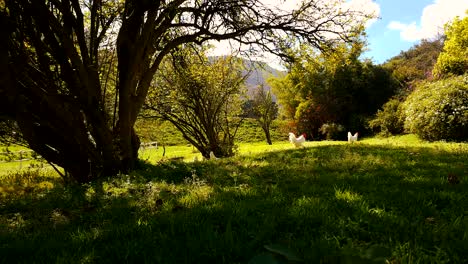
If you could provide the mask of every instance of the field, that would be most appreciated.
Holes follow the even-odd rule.
[[[202,161],[198,153],[189,146],[166,146],[164,156],[162,147],[142,150],[140,168],[129,175],[121,175],[84,185],[64,184],[49,166],[1,174],[0,221],[0,263],[215,263],[386,263],[468,263],[468,143],[423,142],[411,135],[398,137],[381,139],[376,138],[366,139],[354,144],[335,141],[307,142],[305,148],[295,149],[285,141],[277,141],[271,146],[261,143],[244,143],[239,146],[238,156],[232,158]]]

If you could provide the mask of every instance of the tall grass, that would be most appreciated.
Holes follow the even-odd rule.
[[[166,148],[166,157],[181,157],[188,162],[167,158],[161,160],[161,149],[145,150],[148,157],[139,170],[127,175],[121,175],[84,185],[62,185],[57,177],[50,177],[45,173],[12,176],[2,179],[3,186],[14,188],[3,192],[0,209],[0,263],[62,262],[73,263],[94,262],[103,263],[126,262],[162,263],[260,263],[280,261],[295,263],[383,263],[387,260],[392,263],[466,263],[468,248],[468,182],[467,176],[468,144],[443,143],[425,143],[411,136],[386,139],[369,139],[353,144],[342,142],[307,142],[306,147],[297,149],[285,142],[269,145],[257,143],[240,145],[239,155],[233,158],[193,162],[193,156],[198,154],[189,147]],[[449,174],[459,177],[460,183],[450,184],[447,179]],[[28,188],[18,189],[25,184]]]

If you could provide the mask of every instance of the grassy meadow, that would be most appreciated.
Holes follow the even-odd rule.
[[[370,138],[352,144],[342,141],[307,142],[304,148],[296,149],[284,139],[269,146],[262,142],[240,144],[237,155],[231,158],[203,161],[192,147],[185,145],[160,147],[140,150],[142,161],[138,170],[128,175],[123,175],[82,185],[64,184],[50,167],[38,168],[0,174],[0,263],[296,263],[468,263],[468,143],[423,142],[411,135],[391,138]],[[460,179],[459,183],[447,181],[449,176]]]

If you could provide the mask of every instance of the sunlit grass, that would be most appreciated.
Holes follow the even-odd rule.
[[[2,177],[0,211],[0,263],[66,262],[71,263],[95,262],[100,263],[245,263],[269,254],[277,259],[294,256],[306,263],[381,263],[387,260],[391,263],[465,263],[468,250],[468,178],[468,143],[423,142],[409,135],[385,139],[364,139],[352,144],[342,141],[307,142],[304,148],[295,148],[285,140],[269,145],[262,143],[240,144],[238,156],[215,160],[194,162],[193,157],[200,154],[190,146],[167,147],[163,158],[163,148],[142,150],[140,154],[143,161],[140,170],[82,185],[64,185],[51,169],[23,172]],[[450,184],[446,179],[450,173],[460,178],[460,184]]]

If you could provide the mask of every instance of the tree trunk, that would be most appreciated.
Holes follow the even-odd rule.
[[[265,134],[267,143],[270,145],[272,145],[271,137],[269,127],[265,125],[262,125],[262,129],[263,129]]]

